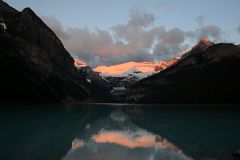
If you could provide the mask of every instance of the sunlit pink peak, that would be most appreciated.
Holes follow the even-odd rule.
[[[208,39],[206,38],[201,38],[199,41],[199,43],[203,43],[209,46],[213,45],[214,43]]]
[[[184,52],[183,53],[181,57],[182,58],[184,58],[191,54],[194,49],[202,49],[200,50],[204,51],[210,47],[215,44],[215,43],[211,41],[206,38],[201,38],[198,42],[197,44],[190,48],[189,48]]]
[[[74,59],[74,63],[75,67],[79,68],[83,67],[87,67],[88,65],[84,62],[78,59]]]
[[[175,57],[169,61],[151,62],[129,62],[121,64],[110,66],[99,66],[93,70],[96,72],[106,75],[121,75],[126,73],[127,75],[128,73],[130,74],[133,72],[150,73],[152,73],[160,71],[175,63],[175,62],[179,60],[179,58],[177,57]]]

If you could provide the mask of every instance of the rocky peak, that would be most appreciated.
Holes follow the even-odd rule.
[[[197,48],[198,47],[202,50],[204,51],[209,47],[215,44],[216,43],[214,43],[211,41],[205,38],[201,38],[197,44],[198,45],[196,45],[192,48]]]
[[[198,54],[203,52],[207,50],[207,49],[215,44],[216,43],[214,43],[211,41],[205,38],[201,38],[195,46],[193,46],[191,50],[185,53],[181,56],[181,59],[185,59],[186,57],[194,55],[198,55]]]
[[[210,46],[214,44],[213,42],[206,38],[201,38],[199,42],[200,43],[204,43],[206,45]]]

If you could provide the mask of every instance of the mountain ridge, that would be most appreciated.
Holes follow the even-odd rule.
[[[197,51],[193,49],[189,52],[190,54],[183,56],[178,62],[161,72],[150,77],[140,81],[130,89],[126,96],[126,99],[131,102],[140,103],[154,103],[195,104],[224,104],[228,103],[233,104],[239,104],[240,97],[238,96],[237,91],[240,87],[240,79],[236,74],[240,65],[240,48],[235,45],[222,43],[220,44],[214,44],[203,51],[199,50]]]
[[[0,33],[0,65],[1,75],[0,84],[1,94],[0,98],[1,102],[53,102],[80,101],[85,100],[90,98],[90,94],[88,85],[80,75],[78,75],[77,70],[74,66],[74,61],[54,32],[29,8],[25,8],[21,12],[14,10],[7,3],[0,1],[0,15],[6,26],[6,30]]]
[[[97,72],[102,75],[108,77],[116,77],[127,76],[123,74],[128,74],[129,71],[135,70],[135,72],[149,73],[154,74],[152,73],[157,72],[166,68],[174,63],[180,58],[176,57],[175,57],[168,61],[152,62],[133,62],[135,61],[127,62],[110,66],[99,66],[94,69],[95,72]],[[159,67],[158,69],[155,67]]]

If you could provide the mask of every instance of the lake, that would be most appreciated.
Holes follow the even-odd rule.
[[[240,109],[236,106],[172,105],[138,105],[116,104],[70,104],[68,105],[1,105],[0,120],[0,150],[1,148],[0,157],[1,160],[72,160],[120,160],[126,159],[131,160],[152,160],[163,159],[167,160],[204,159],[226,159],[233,153],[240,150]]]

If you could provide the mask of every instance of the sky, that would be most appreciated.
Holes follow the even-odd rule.
[[[240,4],[239,0],[161,0],[102,0],[3,0],[20,11],[26,7],[30,7],[56,34],[73,57],[77,57],[94,67],[101,65],[110,65],[122,63],[130,61],[154,61],[167,60],[175,56],[178,56],[188,50],[202,38],[208,38],[216,43],[225,42],[240,44],[240,20],[239,18],[240,12],[239,8]]]

